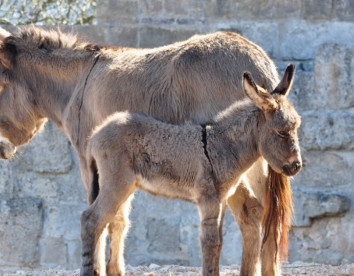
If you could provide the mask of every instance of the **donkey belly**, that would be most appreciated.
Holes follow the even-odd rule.
[[[167,198],[180,199],[187,200],[185,201],[195,202],[195,198],[192,185],[187,183],[182,183],[177,181],[162,177],[156,177],[149,179],[145,178],[141,176],[138,176],[137,181],[137,188],[144,191],[149,192],[150,194],[162,196]]]

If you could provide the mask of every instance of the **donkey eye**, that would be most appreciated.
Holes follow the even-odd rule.
[[[280,136],[282,138],[287,138],[289,135],[289,133],[285,131],[277,131],[278,136]]]

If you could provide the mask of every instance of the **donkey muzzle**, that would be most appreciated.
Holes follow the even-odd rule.
[[[5,140],[0,140],[0,159],[8,159],[13,156],[16,152],[16,147],[14,146],[9,142]]]
[[[294,161],[293,163],[286,165],[284,165],[282,169],[283,169],[283,173],[288,176],[292,176],[298,173],[300,170],[302,166],[301,162],[297,161]]]

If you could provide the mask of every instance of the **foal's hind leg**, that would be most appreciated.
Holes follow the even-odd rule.
[[[102,173],[100,175],[100,192],[94,203],[85,211],[83,213],[81,217],[81,227],[82,249],[82,265],[80,273],[81,276],[95,276],[94,269],[94,252],[102,232],[108,223],[112,222],[120,207],[127,201],[129,197],[134,191],[134,174],[131,172],[125,172],[121,174],[117,171],[110,170],[112,171],[106,174]],[[123,275],[124,268],[122,268],[113,276]]]
[[[225,210],[225,204],[221,203],[220,201],[213,198],[204,198],[198,202],[198,206],[201,219],[200,240],[201,247],[202,251],[202,272],[203,276],[219,276],[219,261],[222,244],[222,230],[223,218]]]
[[[261,271],[260,253],[261,245],[261,223],[263,211],[263,208],[257,199],[241,182],[234,195],[229,198],[227,202],[240,228],[242,234],[243,246],[241,269],[240,276],[261,276]],[[267,276],[270,274],[262,274]]]
[[[107,265],[107,275],[117,275],[124,274],[124,266],[125,268],[123,252],[124,254],[124,244],[125,238],[129,228],[129,214],[131,202],[133,196],[131,196],[119,209],[113,221],[109,223],[108,229],[109,233],[110,241],[110,257],[109,261]]]

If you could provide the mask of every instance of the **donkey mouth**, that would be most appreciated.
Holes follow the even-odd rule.
[[[12,157],[16,152],[16,147],[7,142],[3,141],[0,141],[0,159],[8,159]]]

